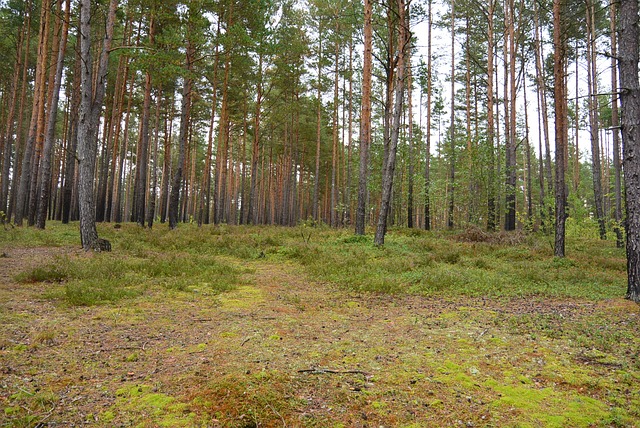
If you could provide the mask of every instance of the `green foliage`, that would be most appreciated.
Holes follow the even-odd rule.
[[[595,221],[576,222],[570,219],[568,223],[568,258],[554,259],[548,236],[466,231],[459,235],[402,228],[390,229],[385,247],[373,247],[372,236],[355,236],[348,230],[302,226],[287,228],[259,226],[206,226],[184,225],[177,231],[160,228],[145,231],[132,224],[125,224],[120,230],[104,226],[99,233],[114,244],[114,254],[97,254],[89,258],[60,258],[49,264],[21,273],[17,279],[22,282],[46,282],[63,283],[59,288],[53,287],[51,293],[73,305],[89,305],[138,296],[148,291],[171,290],[186,292],[203,289],[215,293],[232,289],[241,282],[246,268],[239,268],[229,257],[247,262],[265,257],[275,261],[290,261],[298,264],[313,277],[351,290],[388,293],[412,293],[443,296],[457,295],[506,297],[527,296],[603,299],[624,295],[626,267],[623,250],[615,248],[615,241],[599,241]],[[69,229],[54,223],[48,239],[28,228],[10,232],[18,243],[26,241],[21,234],[55,245],[65,245]]]

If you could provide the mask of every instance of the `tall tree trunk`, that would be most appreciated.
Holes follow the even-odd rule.
[[[151,190],[149,199],[149,205],[147,209],[146,218],[147,226],[151,229],[154,221],[156,208],[157,190],[157,180],[158,182],[157,173],[158,151],[159,139],[160,117],[160,112],[162,108],[162,93],[160,90],[157,97],[157,101],[154,126],[155,127],[154,136],[154,144],[150,178],[151,184]]]
[[[77,134],[79,113],[81,98],[77,93],[73,93],[70,114],[71,119],[69,129],[68,144],[66,154],[64,182],[62,193],[62,224],[68,224],[72,216],[72,199],[76,185],[76,175],[77,157],[76,157],[78,138]],[[73,81],[72,86],[77,89],[81,84],[81,71],[82,64],[78,46],[75,46],[76,55],[73,76]]]
[[[217,145],[216,168],[215,176],[216,180],[214,192],[215,208],[215,213],[214,222],[217,224],[225,220],[226,210],[226,196],[228,161],[229,133],[229,114],[228,110],[229,96],[229,80],[231,61],[231,49],[228,45],[225,57],[225,67],[222,91],[222,100],[221,111],[219,121],[219,131]],[[227,28],[231,27],[233,23],[230,11],[227,20]]]
[[[331,209],[330,220],[330,224],[333,228],[338,226],[338,189],[337,178],[339,161],[338,163],[338,140],[339,132],[338,127],[339,93],[339,61],[340,45],[337,38],[337,34],[340,28],[336,28],[336,39],[334,47],[335,68],[334,69],[334,97],[333,128],[332,153],[332,164],[330,208]]]
[[[49,29],[49,15],[50,1],[42,1],[41,7],[38,51],[33,92],[33,101],[31,117],[27,139],[25,142],[21,168],[20,177],[17,188],[15,211],[15,224],[19,226],[23,226],[23,222],[29,203],[30,185],[33,175],[33,160],[35,153],[37,131],[39,120],[39,116],[44,107],[45,98],[44,79],[46,69],[47,53],[47,44]]]
[[[185,166],[186,148],[189,136],[191,109],[192,85],[193,84],[191,74],[195,50],[193,43],[188,37],[185,61],[186,75],[184,79],[181,104],[181,114],[179,138],[179,152],[178,161],[173,176],[168,211],[169,209],[169,228],[174,229],[177,227],[179,214],[180,190],[183,177],[183,171]]]
[[[8,222],[10,220],[8,208],[10,174],[12,165],[13,150],[15,111],[18,103],[19,85],[20,74],[23,68],[22,51],[29,51],[28,46],[25,45],[24,38],[29,31],[24,24],[18,36],[16,47],[16,60],[14,66],[14,73],[10,89],[11,92],[6,120],[6,125],[3,136],[4,141],[4,145],[2,153],[2,169],[0,179],[1,184],[0,189],[0,209],[4,214]],[[24,23],[30,23],[28,16]]]
[[[409,24],[406,18],[408,14],[406,9],[404,0],[397,0],[398,49],[397,64],[397,70],[395,78],[393,123],[391,131],[387,162],[385,162],[382,177],[382,191],[380,209],[374,243],[378,246],[383,245],[386,232],[387,217],[389,212],[391,200],[395,166],[395,160],[404,104],[404,99],[406,68],[405,64],[410,42],[410,37]]]
[[[37,122],[35,134],[34,152],[31,163],[30,180],[26,207],[27,211],[28,225],[31,226],[35,225],[37,205],[40,187],[41,177],[41,169],[42,153],[44,142],[46,123],[46,112],[51,104],[52,98],[53,81],[55,76],[55,68],[51,67],[49,62],[53,55],[58,53],[57,47],[59,40],[55,33],[61,14],[58,10],[57,2],[53,1],[47,6],[46,21],[46,35],[44,43],[44,50],[43,67],[41,77],[41,100],[38,105]],[[51,24],[52,16],[55,16],[55,21]],[[54,30],[49,29],[53,26]]]
[[[205,168],[202,177],[200,196],[200,206],[198,216],[198,224],[200,227],[204,221],[205,225],[210,223],[211,176],[211,163],[213,151],[214,127],[217,105],[217,82],[219,59],[219,48],[216,43],[215,52],[212,87],[212,102],[210,124],[209,128],[207,149],[205,161]],[[220,23],[218,22],[216,33],[216,38],[220,37]]]
[[[596,220],[598,221],[600,237],[601,241],[606,239],[606,231],[603,206],[604,198],[602,188],[600,151],[599,136],[599,120],[598,101],[597,97],[598,91],[597,81],[598,79],[596,59],[597,55],[595,43],[596,43],[595,15],[594,6],[591,1],[587,1],[587,50],[586,52],[587,58],[588,80],[588,97],[590,132],[592,159],[592,172],[596,213]]]
[[[623,150],[623,162],[625,183],[627,244],[627,262],[628,284],[626,298],[636,302],[640,302],[640,83],[638,77],[639,49],[639,42],[640,38],[638,4],[637,0],[620,0],[620,6],[618,20],[618,64],[620,77],[621,115],[621,123]]]
[[[252,146],[251,171],[250,184],[250,190],[248,212],[249,218],[252,224],[258,224],[259,205],[258,202],[259,197],[257,185],[258,173],[258,163],[260,151],[260,135],[262,94],[263,64],[263,55],[261,51],[259,56],[258,69],[258,79],[256,91],[256,98],[254,116],[254,132]]]
[[[149,125],[151,113],[151,102],[152,78],[150,70],[145,71],[145,82],[141,123],[141,131],[139,140],[138,151],[136,158],[136,169],[134,197],[134,214],[136,223],[144,228],[145,222],[146,194],[148,186],[147,181],[149,162],[149,145],[150,147]],[[149,44],[153,47],[154,42],[155,20],[152,15],[149,25]]]
[[[531,155],[531,146],[529,138],[529,123],[528,108],[526,106],[524,111],[525,123],[525,136],[524,138],[526,154],[525,152],[526,164],[526,179],[527,187],[526,191],[527,199],[527,228],[532,230],[534,221],[533,210],[532,190],[533,186],[532,172]],[[526,75],[523,78],[523,91],[524,105],[528,106],[527,99],[527,94]],[[523,64],[523,70],[527,65]],[[521,58],[525,58],[524,54]],[[523,50],[524,52],[524,45]]]
[[[533,2],[534,10],[535,50],[536,62],[536,83],[538,107],[539,123],[542,122],[542,135],[540,143],[544,142],[545,151],[543,159],[541,147],[540,150],[540,176],[541,196],[540,194],[543,230],[547,229],[547,222],[549,224],[552,216],[552,204],[546,205],[544,181],[546,181],[546,189],[550,196],[553,192],[553,184],[551,162],[547,99],[546,94],[547,93],[546,84],[545,71],[543,63],[544,54],[542,49],[541,32],[542,30],[539,24],[539,7],[538,2]]]
[[[450,136],[450,155],[448,200],[447,229],[453,229],[454,225],[454,204],[455,182],[455,33],[455,1],[453,0],[451,2],[451,105]]]
[[[62,29],[62,33],[60,37],[59,49],[56,63],[55,78],[53,86],[53,92],[48,114],[48,122],[43,149],[42,158],[42,175],[40,191],[40,197],[38,203],[36,224],[38,228],[44,229],[46,220],[51,188],[51,167],[55,134],[55,128],[57,116],[58,104],[62,75],[64,58],[66,50],[70,11],[70,0],[66,0],[65,16],[63,20]]]
[[[554,256],[559,257],[565,257],[565,240],[566,206],[567,200],[565,180],[565,162],[567,114],[565,107],[566,100],[565,81],[565,62],[566,56],[565,52],[564,27],[562,17],[562,0],[553,0],[553,16],[554,28],[553,32],[554,60],[554,103],[555,135],[556,151],[555,149],[556,165],[555,198],[556,205],[555,210],[555,233]]]
[[[612,95],[611,99],[612,109],[613,158],[615,181],[614,188],[615,202],[614,221],[615,219],[614,230],[616,237],[616,246],[623,249],[624,241],[621,226],[622,219],[621,174],[620,143],[620,128],[618,97],[618,92],[617,53],[617,46],[616,27],[617,13],[616,11],[617,3],[611,3],[610,8],[611,58],[611,89]]]
[[[487,12],[488,27],[487,44],[487,137],[488,159],[489,163],[488,168],[487,201],[487,230],[494,231],[496,227],[495,186],[495,157],[494,142],[495,130],[494,107],[494,28],[495,0],[489,0]]]
[[[516,128],[516,79],[515,62],[516,58],[515,43],[515,9],[513,0],[508,0],[508,11],[506,14],[508,38],[509,76],[509,114],[505,121],[508,125],[505,135],[506,143],[505,169],[506,179],[505,187],[506,191],[505,218],[505,230],[510,231],[515,230],[516,226]]]
[[[579,38],[576,38],[575,43],[575,53],[576,57],[575,66],[575,90],[574,117],[574,147],[573,180],[573,191],[578,196],[580,179],[580,152],[579,148],[580,134],[579,130],[580,126],[580,109],[579,107],[581,98],[579,97],[580,81],[580,70],[581,62],[577,60],[578,56],[578,48]]]
[[[371,93],[372,71],[372,0],[364,0],[364,54],[362,90],[362,99],[360,129],[360,152],[358,194],[358,200],[356,214],[356,224],[355,233],[359,235],[365,235],[366,203],[369,147],[371,142]]]
[[[10,220],[15,209],[18,196],[19,179],[21,175],[21,168],[24,149],[22,144],[23,138],[23,132],[24,110],[26,103],[26,92],[28,84],[29,56],[30,52],[31,28],[32,15],[31,10],[33,3],[29,0],[26,3],[26,10],[29,11],[26,18],[26,41],[24,45],[24,57],[22,63],[22,70],[20,96],[20,104],[16,128],[17,134],[15,141],[15,157],[14,166],[12,174],[12,184],[8,202],[7,217]]]
[[[320,22],[318,32],[318,53],[317,98],[316,103],[317,101],[316,146],[315,169],[314,181],[313,200],[313,219],[316,223],[320,221],[319,214],[319,187],[320,165],[321,141],[322,98],[322,46],[322,25]]]
[[[108,175],[108,182],[106,187],[104,221],[113,221],[113,208],[116,190],[116,177],[118,173],[121,125],[124,103],[124,98],[128,81],[129,59],[123,56],[119,59],[117,86],[116,90],[118,95],[117,100],[114,104],[113,115],[113,122],[115,123],[112,134],[109,139],[111,146],[111,169]]]
[[[410,52],[407,56],[407,91],[408,117],[407,121],[408,129],[408,134],[407,134],[409,146],[408,160],[409,164],[408,166],[407,211],[407,228],[414,228],[414,165],[415,159],[413,139],[413,131],[412,88],[413,84],[412,80],[411,57]],[[407,49],[411,50],[410,45]]]
[[[78,153],[79,175],[78,183],[80,220],[80,232],[82,245],[85,250],[110,250],[110,244],[104,245],[105,241],[98,238],[95,221],[95,204],[93,190],[95,163],[97,148],[97,133],[102,105],[106,88],[108,57],[111,48],[117,0],[110,1],[105,34],[99,60],[95,84],[95,89],[93,85],[91,51],[90,0],[81,0],[80,7],[80,49],[82,60],[81,95],[80,113],[78,127]]]
[[[172,169],[172,163],[171,148],[172,142],[171,133],[172,135],[173,121],[169,119],[174,115],[174,110],[173,93],[168,103],[170,106],[165,116],[164,124],[163,159],[163,164],[161,188],[160,207],[159,206],[161,224],[167,222],[169,207],[169,199]]]
[[[427,112],[426,135],[425,160],[425,169],[424,173],[425,183],[424,226],[425,230],[431,230],[430,183],[431,137],[432,119],[431,117],[432,107],[432,29],[433,25],[432,20],[432,1],[428,0],[428,19],[427,52]]]
[[[348,85],[349,89],[348,102],[348,133],[347,138],[348,144],[348,148],[346,164],[346,181],[344,198],[346,210],[345,215],[345,225],[351,225],[352,211],[351,185],[352,183],[352,170],[351,166],[352,162],[353,142],[353,66],[353,40],[349,44],[349,81]]]

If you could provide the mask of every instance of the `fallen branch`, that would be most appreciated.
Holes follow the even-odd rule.
[[[313,368],[309,369],[301,369],[296,371],[299,373],[324,374],[360,374],[364,376],[369,376],[366,372],[359,370],[337,370],[317,368]]]

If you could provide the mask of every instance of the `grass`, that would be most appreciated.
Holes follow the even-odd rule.
[[[102,224],[99,233],[114,244],[114,253],[79,261],[60,259],[50,265],[22,273],[17,279],[22,282],[65,282],[64,296],[71,305],[88,305],[138,296],[150,288],[165,287],[182,291],[205,284],[217,291],[227,290],[237,284],[240,271],[223,258],[250,261],[263,257],[276,262],[287,260],[300,265],[313,277],[349,290],[382,293],[409,293],[427,296],[480,296],[496,298],[525,297],[606,299],[624,294],[626,267],[623,250],[617,249],[611,241],[602,242],[594,238],[568,238],[567,258],[554,259],[548,237],[541,235],[526,236],[514,245],[491,242],[461,242],[459,235],[392,228],[382,249],[372,245],[372,236],[354,236],[350,230],[332,230],[325,227],[310,228],[305,226],[287,229],[263,226],[247,227],[182,225],[176,232],[162,226],[149,230],[125,223],[119,230]],[[7,243],[57,246],[72,245],[76,238],[71,227],[53,223],[49,230],[15,229],[5,232]]]
[[[640,419],[638,307],[623,300],[626,284],[624,251],[590,233],[578,236],[578,225],[571,226],[566,258],[556,259],[545,235],[487,234],[473,229],[449,233],[391,228],[384,247],[373,246],[373,235],[354,236],[351,230],[333,230],[325,227],[209,226],[182,225],[172,232],[162,224],[149,231],[132,224],[99,225],[99,234],[112,242],[112,253],[87,253],[77,250],[77,225],[65,226],[52,221],[45,232],[28,228],[0,231],[0,249],[12,258],[13,250],[46,252],[55,247],[57,256],[39,263],[34,259],[13,273],[8,286],[0,282],[0,353],[2,384],[0,391],[0,426],[33,426],[43,422],[105,426],[401,426],[637,426]]]

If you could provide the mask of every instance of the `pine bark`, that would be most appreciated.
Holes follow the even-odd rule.
[[[66,49],[69,24],[70,10],[70,0],[66,0],[65,15],[62,25],[62,32],[60,36],[60,42],[58,45],[58,49],[52,95],[48,114],[47,127],[42,155],[41,180],[40,193],[37,210],[36,226],[44,230],[46,221],[51,189],[51,176],[53,149],[55,134],[55,128],[57,117],[59,95],[61,85],[63,66]]]
[[[371,141],[371,93],[372,71],[372,0],[364,0],[364,57],[363,70],[362,93],[361,121],[360,126],[360,152],[358,194],[358,200],[356,214],[356,224],[355,233],[358,235],[365,235],[365,229],[366,203],[368,166],[369,148]]]
[[[639,45],[640,38],[638,4],[637,0],[621,0],[618,19],[618,64],[620,80],[621,124],[623,151],[623,163],[625,183],[627,246],[626,244],[628,283],[626,298],[636,302],[640,302],[640,84],[638,79]]]
[[[594,6],[591,1],[587,1],[587,44],[588,94],[591,151],[592,157],[592,173],[596,213],[596,217],[599,227],[600,240],[606,240],[606,231],[603,206],[604,198],[603,194],[601,173],[602,169],[601,164],[599,137],[599,125],[598,88],[597,84],[598,78],[596,58],[597,54],[595,46],[595,17]]]
[[[397,72],[395,73],[394,104],[394,109],[392,119],[392,123],[387,160],[384,164],[382,179],[382,191],[380,208],[374,241],[375,245],[380,246],[384,244],[387,225],[387,219],[390,209],[395,168],[396,161],[395,161],[402,117],[404,106],[404,102],[406,67],[406,58],[409,47],[410,39],[409,24],[406,18],[406,8],[404,0],[397,0],[398,28],[398,43]]]
[[[506,15],[507,20],[509,68],[509,104],[508,116],[505,123],[509,123],[506,132],[506,154],[505,158],[506,162],[505,167],[506,180],[505,187],[506,191],[505,218],[504,230],[509,231],[513,231],[516,227],[516,123],[516,77],[515,62],[516,58],[515,43],[515,15],[514,0],[508,0],[508,11]]]
[[[449,229],[453,229],[454,225],[454,208],[455,186],[455,175],[456,171],[455,164],[456,159],[455,158],[455,2],[452,0],[451,3],[451,88],[450,139],[450,148],[449,159],[450,163],[449,167],[448,200],[447,227]]]
[[[489,0],[487,12],[488,27],[487,44],[487,137],[488,159],[489,160],[488,171],[487,206],[487,230],[492,231],[496,230],[495,181],[495,150],[494,145],[495,129],[494,106],[494,40],[494,24],[495,0]]]
[[[555,232],[554,253],[555,257],[565,257],[565,238],[566,208],[567,200],[565,180],[565,162],[567,113],[565,107],[566,98],[565,85],[565,44],[563,31],[562,10],[562,0],[553,0],[553,19],[554,23],[553,40],[554,52],[553,56],[554,64],[554,99],[556,175],[555,186]]]
[[[621,147],[620,144],[620,130],[618,85],[617,52],[617,39],[616,35],[617,15],[617,2],[610,5],[611,60],[611,89],[612,95],[611,99],[612,109],[612,122],[613,148],[614,184],[614,194],[615,202],[614,219],[615,221],[613,229],[616,236],[616,245],[619,249],[624,247],[624,241],[621,228],[622,216],[622,176],[621,178],[622,166],[620,156]]]
[[[17,226],[22,226],[28,207],[30,190],[30,186],[33,170],[33,159],[35,155],[35,151],[38,122],[41,106],[44,108],[45,91],[44,90],[44,78],[46,67],[47,51],[46,47],[49,27],[49,18],[48,10],[50,5],[48,1],[43,1],[41,5],[38,53],[35,75],[33,94],[33,101],[30,124],[27,138],[25,142],[19,179],[17,190],[15,208],[15,217],[14,221]]]
[[[425,230],[431,230],[430,184],[431,137],[432,105],[432,29],[433,25],[432,20],[432,1],[428,0],[428,15],[427,66],[427,112],[426,135],[425,160],[425,169],[424,173],[425,183],[424,226]]]
[[[320,22],[319,26],[318,39],[317,92],[316,133],[316,143],[315,166],[313,197],[313,219],[316,223],[320,221],[319,208],[319,186],[320,166],[321,142],[322,97],[322,26]]]
[[[95,220],[95,205],[93,187],[96,155],[97,149],[97,135],[100,116],[106,88],[108,58],[112,42],[117,0],[110,0],[105,35],[98,63],[97,73],[94,85],[91,51],[91,0],[80,0],[80,50],[82,59],[81,76],[81,98],[78,127],[78,163],[79,171],[78,188],[80,219],[80,233],[82,245],[85,250],[93,249],[97,251],[110,250],[110,245],[103,245],[105,241],[98,238]]]
[[[184,166],[185,166],[186,148],[190,126],[192,87],[193,84],[191,74],[195,49],[192,42],[188,38],[185,62],[185,69],[187,74],[184,79],[181,104],[181,113],[179,137],[179,152],[178,161],[173,176],[169,204],[169,228],[174,229],[177,227],[179,216],[180,191]]]

